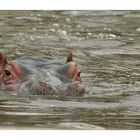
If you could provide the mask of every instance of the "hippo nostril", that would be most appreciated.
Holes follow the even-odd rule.
[[[11,72],[7,70],[5,70],[5,74],[6,76],[10,76],[11,74]]]

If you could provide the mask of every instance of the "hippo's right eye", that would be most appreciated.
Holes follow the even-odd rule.
[[[11,72],[7,70],[5,70],[5,74],[6,76],[10,76],[11,74]]]

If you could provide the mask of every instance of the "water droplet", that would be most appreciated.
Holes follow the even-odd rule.
[[[55,32],[56,30],[53,28],[49,29],[51,32]]]
[[[59,27],[60,25],[56,23],[55,24],[54,22],[53,27]]]
[[[33,36],[29,36],[30,40],[35,40]]]
[[[86,34],[90,36],[93,34],[89,32],[89,33]]]
[[[136,31],[139,32],[140,32],[140,28],[137,28]]]
[[[67,32],[64,30],[58,30],[59,35],[60,34],[67,35]]]
[[[33,31],[36,31],[36,28],[32,28]]]
[[[66,21],[69,22],[70,22],[70,18],[66,18]]]
[[[77,25],[77,28],[81,28],[81,25]]]
[[[113,34],[109,34],[109,37],[114,38],[118,37],[117,36]]]
[[[37,14],[38,17],[41,17],[41,14]]]
[[[80,33],[78,32],[76,32],[76,35],[80,35]]]
[[[25,35],[23,33],[19,33],[20,36]]]

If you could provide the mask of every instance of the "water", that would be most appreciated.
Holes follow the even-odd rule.
[[[0,91],[0,128],[3,129],[79,129],[140,129],[140,81],[140,41],[139,37],[140,33],[140,11],[0,11],[0,51],[7,51],[8,59],[11,60],[24,56],[33,56],[48,55],[60,58],[61,59],[65,59],[67,52],[71,50],[74,55],[74,59],[82,71],[81,75],[86,87],[87,94],[82,97],[36,96],[30,96],[26,97],[18,96],[12,91]]]

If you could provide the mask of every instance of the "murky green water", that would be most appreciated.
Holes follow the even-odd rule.
[[[63,59],[65,58],[68,51],[72,50],[74,55],[74,59],[78,64],[82,72],[82,78],[86,86],[87,94],[83,97],[44,97],[39,96],[21,97],[14,95],[14,92],[0,92],[0,125],[1,129],[8,128],[13,129],[94,129],[140,129],[140,58],[140,11],[0,11],[0,51],[6,51],[10,60],[24,56],[28,56],[49,55]]]

